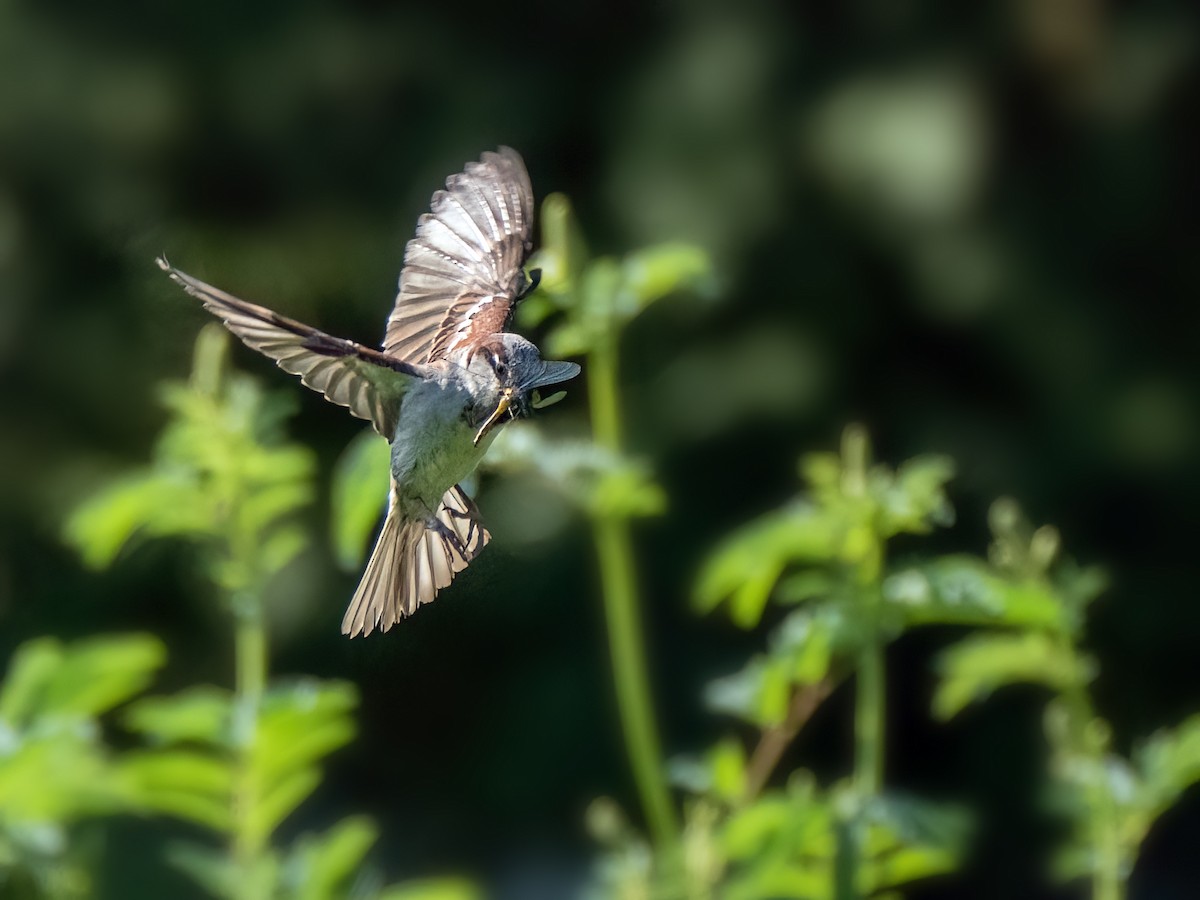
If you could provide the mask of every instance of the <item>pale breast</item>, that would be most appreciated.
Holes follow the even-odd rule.
[[[392,448],[392,473],[398,485],[402,510],[416,518],[432,514],[446,491],[469,475],[479,463],[490,440],[477,447],[472,443],[476,430],[463,418],[470,399],[466,391],[452,384],[425,382],[410,390],[403,400]]]

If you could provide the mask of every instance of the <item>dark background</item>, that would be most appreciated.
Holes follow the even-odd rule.
[[[335,333],[372,343],[381,334],[405,243],[432,190],[482,151],[506,142],[524,154],[538,195],[569,193],[596,253],[620,253],[662,239],[696,240],[711,250],[722,289],[714,302],[675,297],[631,327],[623,357],[631,449],[652,459],[671,500],[670,514],[637,530],[661,729],[670,753],[695,752],[729,726],[702,709],[702,683],[737,667],[762,639],[690,614],[686,598],[703,555],[725,532],[791,496],[800,452],[833,447],[846,421],[865,421],[884,460],[937,451],[956,457],[958,527],[913,549],[983,551],[987,503],[1002,493],[1019,497],[1034,520],[1057,523],[1073,556],[1108,567],[1113,587],[1093,608],[1088,642],[1103,662],[1095,692],[1122,748],[1197,709],[1197,344],[1200,283],[1198,13],[1190,2],[923,2],[575,4],[85,3],[0,3],[0,643],[5,654],[31,636],[145,628],[165,637],[172,654],[159,688],[230,679],[229,630],[190,554],[176,544],[143,545],[102,576],[88,575],[58,538],[64,514],[108,476],[145,460],[164,418],[155,384],[184,374],[203,315],[153,267],[160,251],[186,271]],[[290,835],[358,810],[376,815],[385,833],[374,857],[389,878],[467,872],[504,897],[569,896],[595,854],[581,823],[586,802],[602,793],[636,807],[616,725],[590,540],[578,520],[540,536],[510,510],[521,483],[490,478],[479,499],[496,541],[441,601],[386,636],[348,643],[336,627],[358,574],[338,572],[323,546],[283,576],[273,598],[273,671],[353,679],[362,689],[361,738],[332,758],[325,786],[284,828]],[[1054,829],[1039,808],[1042,696],[1013,690],[945,727],[930,722],[931,653],[954,634],[926,633],[890,650],[890,784],[975,805],[981,818],[979,846],[962,875],[912,892],[921,897],[1036,897]],[[158,851],[183,828],[128,820],[110,830],[104,878],[106,896],[155,897],[191,889]],[[1152,830],[1133,878],[1133,897],[1194,897],[1200,800],[1193,791]],[[237,364],[301,395],[292,433],[318,452],[324,477],[360,425],[239,348]],[[846,772],[850,736],[845,696],[835,695],[788,759],[832,779]],[[553,416],[583,422],[582,382]],[[327,491],[311,519],[325,534]]]

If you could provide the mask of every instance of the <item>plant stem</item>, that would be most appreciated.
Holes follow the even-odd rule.
[[[241,595],[234,601],[235,631],[235,689],[234,706],[235,724],[236,770],[233,800],[233,818],[232,853],[239,873],[238,900],[260,900],[261,880],[255,875],[263,848],[263,836],[254,828],[252,819],[260,800],[252,766],[252,753],[267,673],[267,645],[260,601],[257,596]]]
[[[266,682],[267,662],[266,637],[260,612],[252,615],[243,613],[238,616],[235,637],[236,672],[235,689],[239,701],[257,711]]]
[[[854,728],[855,732],[854,787],[855,808],[853,816],[840,832],[838,861],[835,867],[835,896],[840,900],[865,897],[870,885],[866,883],[864,859],[867,826],[866,813],[868,802],[882,790],[885,738],[885,715],[884,646],[878,623],[878,612],[881,600],[879,582],[874,580],[862,587],[866,599],[864,613],[868,621],[869,635],[859,653],[857,662]]]
[[[598,558],[616,695],[628,756],[649,829],[655,844],[662,848],[678,845],[679,827],[666,783],[647,670],[629,522],[624,516],[593,514],[592,525]],[[588,383],[593,432],[597,444],[614,453],[620,453],[621,441],[616,348],[614,340],[600,340],[589,354]]]
[[[856,689],[855,728],[855,787],[861,799],[879,793],[882,783],[883,765],[885,693],[883,647],[876,632],[859,654]]]
[[[1126,884],[1122,872],[1120,825],[1113,796],[1107,784],[1101,783],[1088,788],[1086,801],[1090,811],[1089,831],[1095,860],[1092,882],[1092,900],[1125,900]],[[1091,725],[1098,720],[1084,681],[1078,681],[1061,692],[1067,710],[1069,739],[1074,746],[1071,752],[1090,757],[1097,770],[1103,772],[1107,766],[1106,743],[1089,733]],[[1062,634],[1059,642],[1060,650],[1070,661],[1071,669],[1077,672],[1084,668],[1071,634]]]
[[[755,799],[765,786],[787,748],[820,705],[831,693],[838,679],[827,677],[821,681],[796,690],[793,694],[785,721],[779,725],[764,731],[751,755],[746,767],[746,784],[742,802],[749,803]]]

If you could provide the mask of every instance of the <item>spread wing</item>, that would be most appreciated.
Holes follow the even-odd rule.
[[[353,415],[371,421],[375,429],[390,440],[395,434],[395,419],[403,394],[414,378],[424,378],[426,370],[348,340],[340,339],[219,290],[171,266],[163,256],[156,263],[184,290],[201,300],[205,308],[221,319],[227,328],[248,346],[275,360],[279,367],[300,377],[305,385],[321,393],[332,402],[347,407]]]
[[[445,358],[453,348],[480,335],[489,335],[505,329],[515,304],[528,285],[521,269],[530,251],[534,206],[531,184],[521,157],[511,148],[501,147],[498,152],[484,152],[479,162],[468,163],[464,171],[447,179],[446,188],[433,194],[430,213],[420,216],[415,237],[408,243],[395,306],[387,325],[383,352],[414,363],[426,363]]]

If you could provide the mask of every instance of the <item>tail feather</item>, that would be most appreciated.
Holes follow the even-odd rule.
[[[397,504],[393,500],[365,571],[343,620],[342,632],[348,636],[368,635],[377,628],[384,632],[402,618],[412,614],[422,604],[427,603],[476,557],[490,539],[490,535],[480,522],[477,507],[459,486],[454,486],[444,495],[435,517],[438,524],[432,527],[427,521],[402,518]]]

